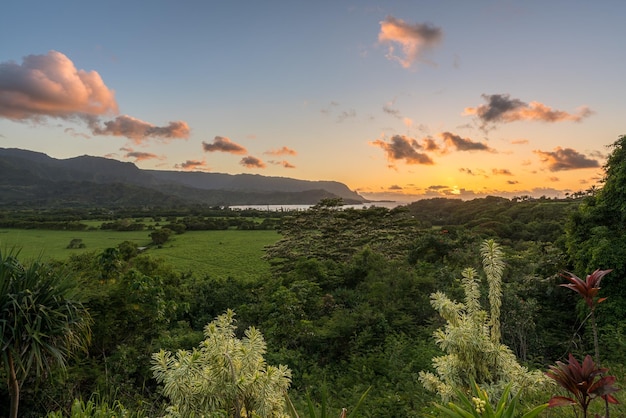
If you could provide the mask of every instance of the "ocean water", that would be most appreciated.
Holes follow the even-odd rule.
[[[237,210],[253,209],[256,210],[279,211],[295,211],[305,210],[314,205],[234,205],[229,207],[230,209]],[[407,204],[407,202],[393,201],[379,201],[377,202],[369,202],[361,204],[343,205],[342,208],[366,209],[373,206],[378,207],[384,207],[390,209]]]

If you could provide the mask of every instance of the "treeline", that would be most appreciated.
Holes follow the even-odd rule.
[[[106,211],[94,210],[90,211],[78,210],[74,211],[64,210],[43,211],[31,210],[14,212],[10,211],[0,212],[0,228],[63,230],[80,231],[97,228],[88,225],[80,221],[89,220],[102,220],[99,230],[132,231],[152,230],[164,226],[177,233],[188,231],[215,230],[225,230],[230,228],[242,230],[267,230],[276,228],[281,217],[286,216],[287,212],[273,212],[250,209],[244,210],[232,210],[228,208],[207,208],[203,210],[183,210],[157,209],[149,211],[149,217],[145,210],[134,210]],[[149,219],[149,223],[145,223],[145,219]],[[258,223],[252,219],[259,219]]]

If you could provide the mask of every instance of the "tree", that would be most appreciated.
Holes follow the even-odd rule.
[[[167,242],[169,238],[172,234],[174,232],[170,229],[166,228],[161,228],[161,229],[154,231],[150,234],[150,237],[155,245],[160,246]]]
[[[598,268],[603,269],[612,268],[614,272],[603,281],[605,292],[612,297],[599,308],[603,313],[599,319],[600,328],[605,324],[614,324],[623,320],[626,303],[626,135],[622,135],[610,146],[612,150],[604,167],[603,187],[599,191],[589,194],[568,222],[566,239],[568,252],[574,271],[592,271]]]
[[[516,393],[525,388],[540,390],[547,380],[539,371],[530,372],[519,364],[515,356],[509,348],[500,342],[500,317],[501,283],[505,265],[502,252],[498,244],[491,240],[485,240],[480,248],[488,287],[489,313],[482,309],[480,302],[480,283],[477,271],[470,267],[463,271],[462,283],[465,294],[465,302],[461,303],[450,300],[444,293],[438,292],[431,295],[431,304],[447,322],[445,328],[436,330],[434,335],[436,343],[448,354],[433,358],[433,366],[437,375],[430,372],[420,372],[419,379],[426,388],[439,394],[444,401],[451,399],[457,391],[470,392],[474,381],[488,391],[493,399],[499,399],[506,385],[511,384],[512,393]]]
[[[153,375],[159,383],[163,383],[163,394],[169,398],[171,403],[168,412],[170,417],[206,416],[213,417],[286,417],[285,396],[291,380],[291,371],[285,366],[281,365],[277,367],[266,365],[264,358],[266,346],[263,336],[257,329],[250,327],[245,332],[245,336],[241,339],[236,338],[234,312],[230,310],[219,316],[205,327],[205,340],[200,343],[200,347],[191,351],[179,350],[174,354],[163,350],[153,355]]]
[[[20,385],[33,368],[38,377],[44,372],[51,370],[55,364],[65,368],[68,357],[77,350],[86,348],[90,339],[90,316],[81,303],[72,299],[73,284],[67,276],[53,270],[48,266],[38,261],[25,266],[18,261],[17,254],[0,252],[0,346],[2,350],[2,365],[8,377],[8,384],[11,401],[10,418],[17,418],[20,396]]]
[[[83,242],[83,240],[78,238],[73,238],[75,239],[72,239],[66,248],[69,249],[73,249],[86,248],[86,246]]]

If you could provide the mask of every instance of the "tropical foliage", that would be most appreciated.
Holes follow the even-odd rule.
[[[70,278],[55,271],[49,266],[38,261],[25,265],[19,262],[16,253],[0,251],[0,347],[2,351],[2,367],[6,373],[11,401],[10,418],[18,417],[21,387],[32,371],[39,377],[51,371],[56,364],[64,368],[70,356],[77,350],[86,349],[90,338],[90,316],[81,303],[73,298],[73,285]]]
[[[171,401],[167,409],[169,417],[211,416],[209,417],[287,417],[284,399],[290,384],[291,372],[287,367],[266,365],[265,360],[266,346],[263,336],[256,328],[248,328],[245,332],[245,336],[241,339],[236,338],[234,312],[230,310],[219,316],[205,327],[205,340],[200,343],[199,348],[191,351],[179,350],[174,354],[168,351],[162,350],[153,355],[153,370],[156,381],[163,384],[163,393]]]
[[[570,354],[567,363],[557,361],[556,365],[550,367],[547,375],[555,381],[560,386],[568,391],[574,397],[556,396],[552,397],[549,402],[550,407],[574,405],[581,409],[584,418],[586,418],[590,403],[595,399],[601,398],[610,403],[620,403],[612,394],[620,390],[614,385],[616,380],[615,376],[606,375],[608,369],[598,367],[594,362],[590,355],[586,356],[581,365],[572,354]]]
[[[539,415],[542,411],[548,407],[548,404],[539,405],[522,414],[519,401],[521,391],[514,396],[510,397],[511,384],[507,384],[499,400],[493,406],[486,391],[482,389],[474,382],[472,386],[472,394],[471,398],[463,392],[457,389],[455,391],[457,402],[450,402],[445,406],[438,404],[434,405],[444,416],[452,418],[513,418],[517,417],[522,418],[533,418]]]
[[[431,304],[447,322],[445,327],[436,331],[434,335],[436,343],[447,354],[433,358],[433,364],[436,374],[429,372],[420,372],[420,380],[427,389],[434,391],[445,401],[452,399],[457,393],[470,390],[475,382],[495,396],[501,397],[506,386],[510,384],[514,393],[519,393],[524,387],[542,391],[546,383],[544,376],[538,371],[531,372],[519,364],[511,350],[500,342],[500,326],[501,290],[502,278],[505,266],[500,246],[492,240],[486,240],[481,247],[483,266],[488,286],[489,313],[481,308],[480,284],[477,271],[470,267],[463,271],[462,283],[465,294],[465,303],[454,302],[441,292],[434,293],[431,297]]]

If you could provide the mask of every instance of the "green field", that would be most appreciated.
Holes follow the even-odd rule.
[[[174,235],[161,249],[151,248],[146,253],[163,260],[181,272],[192,272],[197,275],[209,275],[213,277],[231,277],[248,280],[256,278],[269,272],[269,264],[261,259],[264,247],[278,240],[280,236],[273,230],[227,230],[223,231],[192,231],[179,235]],[[21,229],[0,229],[0,250],[5,251],[14,247],[20,250],[19,259],[26,261],[41,257],[45,259],[67,259],[70,255],[91,251],[99,252],[110,247],[115,247],[123,241],[131,241],[141,247],[150,245],[149,231],[133,231],[127,232],[94,230],[88,231],[23,230]],[[87,248],[81,249],[66,249],[71,239],[81,239]]]

